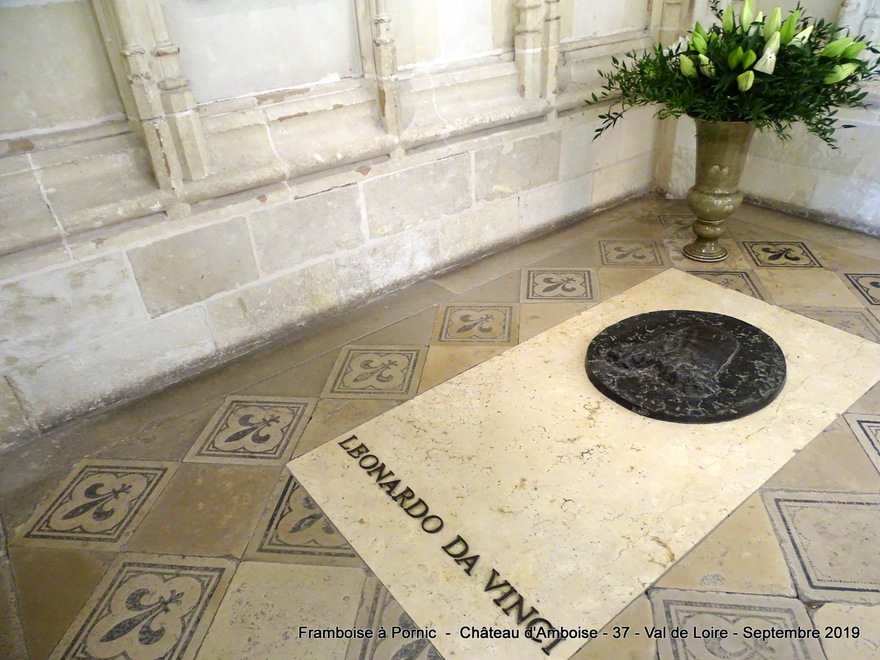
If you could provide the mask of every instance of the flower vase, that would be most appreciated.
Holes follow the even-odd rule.
[[[696,151],[695,184],[688,192],[686,198],[689,208],[697,217],[691,228],[698,238],[683,248],[683,252],[688,258],[702,262],[714,262],[724,260],[729,252],[717,242],[723,231],[723,222],[742,204],[743,194],[738,188],[748,150],[754,131],[754,126],[746,122],[715,122],[696,119]]]

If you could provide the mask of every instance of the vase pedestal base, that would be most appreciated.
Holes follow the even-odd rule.
[[[690,259],[700,262],[717,262],[726,259],[728,255],[728,251],[723,247],[714,242],[706,241],[702,241],[698,239],[682,248],[682,253]]]

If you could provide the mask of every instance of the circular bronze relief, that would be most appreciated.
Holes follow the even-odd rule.
[[[711,423],[741,418],[768,405],[782,389],[786,376],[785,358],[779,345],[763,331],[741,320],[721,314],[683,310],[670,310],[642,314],[627,318],[606,328],[595,337],[588,347],[585,367],[590,381],[605,395],[634,412],[659,420],[687,423]]]

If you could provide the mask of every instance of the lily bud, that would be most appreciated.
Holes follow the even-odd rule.
[[[740,92],[745,92],[749,90],[752,86],[755,79],[755,75],[753,71],[749,70],[737,76],[737,84]]]
[[[724,12],[722,18],[722,28],[724,32],[729,33],[734,32],[734,14],[732,1],[727,7]]]
[[[757,58],[757,54],[751,50],[749,50],[744,53],[741,63],[743,69],[747,69],[752,66]]]
[[[844,37],[833,41],[828,44],[820,51],[819,55],[831,58],[836,58],[842,55],[843,53],[855,40],[851,37]]]
[[[780,40],[779,32],[776,31],[765,46],[762,57],[754,64],[754,70],[768,74],[772,74],[775,68],[776,60],[776,54],[779,48]]]
[[[800,14],[800,10],[795,10],[782,24],[780,28],[781,39],[781,43],[783,46],[788,44],[792,39],[795,33],[798,19]]]
[[[692,41],[694,48],[698,53],[705,54],[707,49],[707,44],[706,40],[703,36],[698,33],[694,32],[692,36]]]
[[[866,44],[863,42],[854,42],[849,46],[845,49],[842,55],[844,58],[851,59],[858,57],[858,56],[864,48]]]
[[[695,66],[692,60],[686,55],[683,54],[679,56],[679,63],[680,69],[682,73],[685,77],[692,78],[697,76],[697,71]]]
[[[733,71],[742,60],[744,54],[741,46],[737,46],[737,48],[729,54],[727,59],[728,67]]]
[[[764,19],[763,12],[759,11],[753,20],[752,24],[748,30],[748,35],[751,36],[757,34],[760,29]]]
[[[696,22],[693,30],[694,34],[698,34],[704,38],[704,41],[708,37],[707,33],[703,27],[700,22]]]
[[[803,47],[806,43],[812,33],[814,26],[810,24],[808,27],[798,33],[793,37],[789,43],[789,46]]]
[[[776,31],[772,35],[766,43],[764,47],[763,54],[765,55],[769,53],[775,55],[778,51],[780,46],[781,40],[780,32]]]
[[[708,57],[702,54],[698,54],[699,66],[699,70],[706,76],[710,78],[716,78],[716,72],[714,64],[710,61]]]
[[[826,84],[834,84],[842,81],[853,74],[858,67],[858,63],[844,63],[846,64],[836,65],[831,73],[822,80]]]
[[[780,29],[782,21],[781,18],[781,9],[778,5],[765,21],[762,33],[765,39]]]
[[[747,31],[752,22],[754,15],[754,4],[753,0],[745,0],[745,1],[741,10],[740,19],[740,27],[741,31]]]

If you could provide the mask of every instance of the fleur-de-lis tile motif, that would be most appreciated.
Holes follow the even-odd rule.
[[[513,305],[449,305],[441,309],[442,321],[438,338],[438,342],[464,342],[505,343],[512,341],[513,323]]]
[[[563,301],[568,302],[594,300],[592,277],[590,271],[583,269],[526,269],[525,274],[525,294],[524,301]]]
[[[232,563],[225,560],[198,560],[142,555],[123,556],[112,567],[55,650],[52,660],[104,660],[125,658],[129,660],[176,660],[192,657],[207,629],[201,622],[207,610],[216,609],[232,571]]]
[[[847,273],[845,276],[870,305],[880,305],[880,274],[863,274]]]
[[[664,228],[678,231],[689,230],[695,221],[696,220],[696,216],[692,214],[677,214],[675,215],[659,215],[658,217],[661,223]]]
[[[406,398],[414,394],[424,359],[424,352],[421,348],[399,347],[364,347],[350,346],[344,349],[331,374],[322,396],[335,397],[362,396],[376,398]]]
[[[355,558],[356,554],[323,513],[318,508],[299,483],[288,476],[256,551],[276,554],[293,555],[300,557],[332,557]]]
[[[609,266],[633,266],[650,267],[662,266],[663,263],[657,243],[653,241],[619,240],[599,240],[600,252],[602,263]]]
[[[234,462],[250,464],[281,464],[294,449],[296,439],[301,435],[316,403],[314,399],[247,396],[233,396],[227,398],[203,431],[184,460],[202,462]]]
[[[799,629],[810,630],[814,627],[804,605],[798,600],[791,598],[664,589],[649,591],[654,613],[654,627],[667,629],[666,636],[658,639],[658,653],[660,660],[723,660],[826,660],[819,639],[764,638],[744,634],[747,627],[757,630],[774,629],[784,631]],[[672,629],[685,630],[689,633],[686,637],[673,637],[667,632]],[[726,631],[727,638],[712,635],[713,631]]]
[[[757,266],[764,267],[799,268],[821,268],[822,266],[804,242],[756,241],[744,241],[742,244]]]
[[[764,299],[758,290],[748,273],[744,271],[687,271],[705,280],[719,285],[727,289],[735,291],[751,296],[760,300]]]
[[[92,543],[104,545],[119,543],[126,532],[133,532],[133,523],[145,513],[144,504],[153,501],[160,492],[174,468],[172,464],[152,462],[126,465],[116,461],[86,462],[78,465],[44,508],[38,510],[26,527],[21,539],[25,543],[38,541]]]

